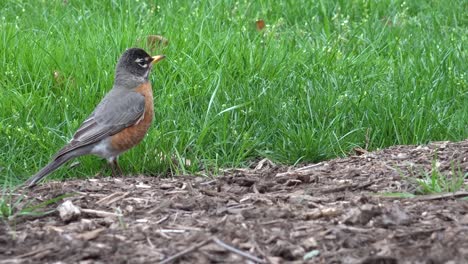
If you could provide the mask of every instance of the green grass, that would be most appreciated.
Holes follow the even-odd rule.
[[[445,174],[440,171],[437,166],[436,160],[434,160],[432,164],[431,172],[422,172],[422,177],[417,179],[412,179],[412,181],[415,181],[418,187],[416,191],[418,195],[419,194],[427,194],[442,193],[455,192],[466,189],[465,179],[468,179],[468,172],[463,172],[460,166],[456,166],[452,164],[450,173]]]
[[[12,189],[3,188],[0,194],[0,221],[4,223],[13,222],[19,217],[26,216],[34,216],[34,217],[46,215],[51,213],[55,211],[55,209],[46,210],[48,206],[57,203],[65,198],[73,196],[73,194],[66,194],[60,195],[56,197],[33,205],[32,199],[29,198],[21,194],[16,193],[16,190]]]
[[[142,145],[121,156],[121,164],[127,173],[159,174],[175,167],[169,158],[161,160],[161,155],[190,159],[192,165],[180,168],[178,172],[196,172],[200,166],[212,169],[221,167],[246,165],[249,160],[259,157],[267,157],[277,162],[288,163],[315,161],[343,155],[356,146],[374,149],[397,144],[424,143],[433,140],[460,140],[468,138],[468,2],[464,0],[432,1],[420,0],[344,1],[152,1],[134,0],[108,1],[40,0],[36,1],[6,0],[0,2],[0,181],[17,184],[26,179],[47,163],[51,155],[70,139],[76,129],[112,85],[116,60],[127,47],[137,46],[137,38],[159,33],[169,39],[168,47],[157,52],[167,54],[167,59],[156,66],[152,75],[157,120]],[[95,175],[100,170],[102,161],[93,157],[85,157],[77,168],[59,170],[53,175],[57,178]],[[268,26],[260,33],[255,28],[256,19],[264,19]],[[54,70],[63,76],[58,83],[54,78]]]
[[[415,188],[410,192],[388,192],[380,193],[376,196],[399,198],[416,198],[421,195],[427,195],[449,193],[454,193],[460,191],[467,191],[467,186],[466,181],[468,178],[468,173],[459,163],[451,162],[451,170],[442,172],[438,167],[437,154],[433,160],[431,168],[429,172],[417,167],[415,171],[411,170],[409,174],[413,176],[405,176],[405,173],[397,169],[402,179],[409,182]]]

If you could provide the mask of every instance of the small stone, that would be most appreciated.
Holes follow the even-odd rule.
[[[310,237],[308,238],[307,238],[302,241],[302,245],[307,249],[309,250],[315,248],[319,247],[318,246],[318,243],[314,237]]]
[[[405,160],[410,158],[410,156],[408,154],[404,153],[398,153],[394,159],[401,160]]]
[[[292,256],[296,259],[298,259],[302,258],[305,254],[305,250],[301,247],[294,247],[296,248],[292,249],[292,253],[291,251]]]
[[[128,205],[125,207],[125,211],[128,215],[128,213],[132,213],[134,211],[134,207],[132,205]]]
[[[60,218],[65,222],[69,222],[77,219],[81,215],[81,211],[79,207],[75,206],[71,201],[72,200],[67,200],[58,206],[57,209],[59,212]]]

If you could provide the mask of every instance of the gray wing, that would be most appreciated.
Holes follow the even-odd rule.
[[[133,125],[139,121],[143,117],[145,109],[145,100],[143,95],[135,92],[127,92],[111,91],[101,102],[94,111],[81,125],[74,135],[72,140],[54,156],[54,159],[64,154],[79,148],[98,142],[106,137],[111,136],[121,131],[125,128]]]

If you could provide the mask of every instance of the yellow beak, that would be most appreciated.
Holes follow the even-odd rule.
[[[151,64],[155,64],[160,61],[164,59],[165,57],[165,55],[156,55],[158,56],[153,56],[152,59],[153,59],[151,63]]]

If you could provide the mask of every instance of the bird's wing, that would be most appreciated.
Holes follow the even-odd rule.
[[[94,111],[81,125],[74,135],[72,140],[55,155],[54,159],[62,155],[78,148],[98,142],[107,137],[111,136],[136,123],[143,117],[145,109],[145,100],[143,95],[135,92],[128,92],[120,94],[118,92],[112,93],[112,90],[101,102]]]

